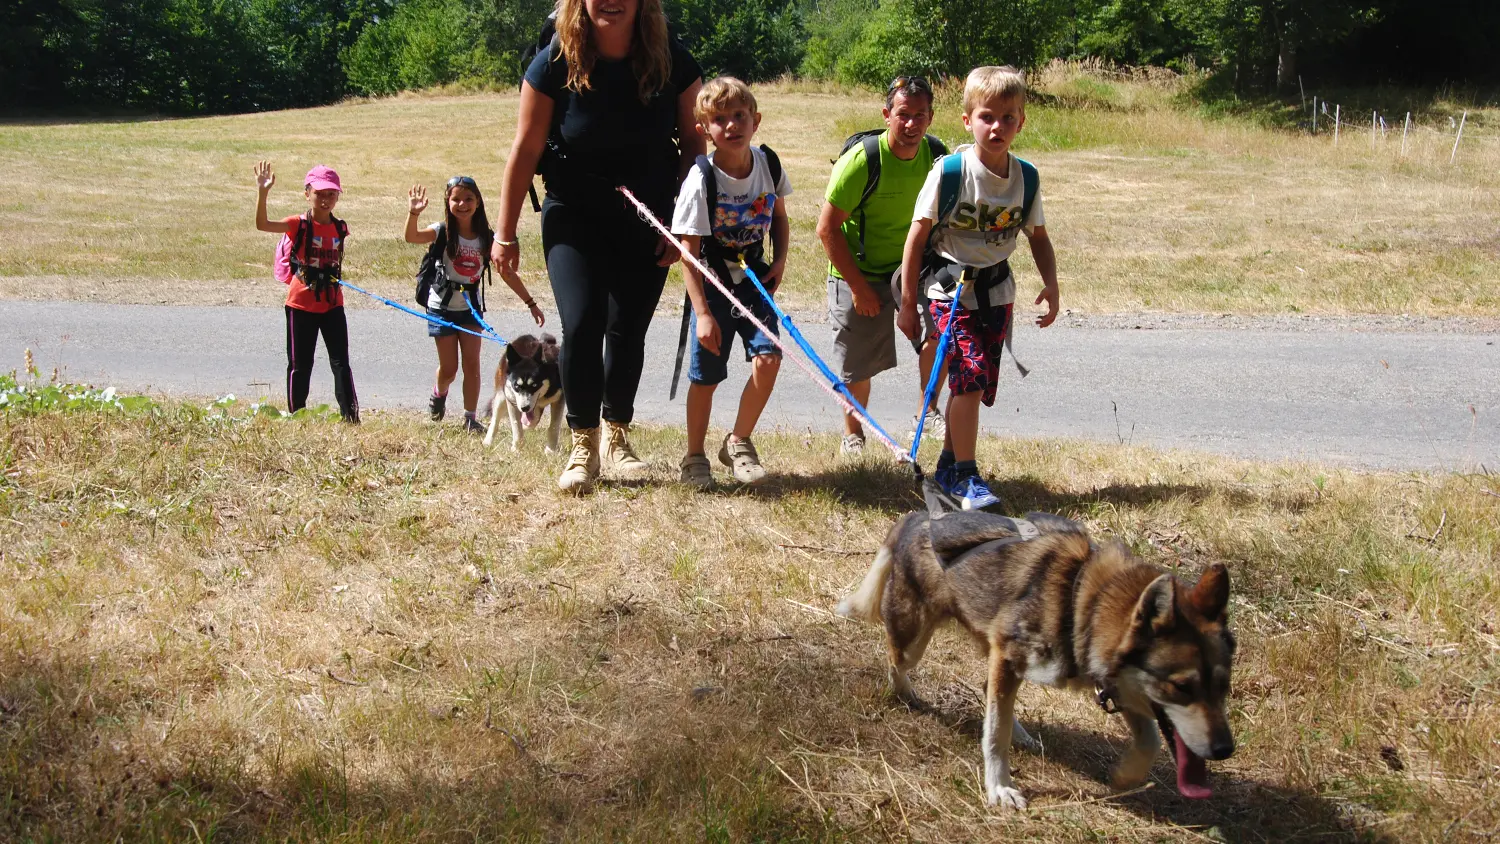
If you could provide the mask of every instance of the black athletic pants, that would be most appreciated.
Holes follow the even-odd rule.
[[[345,420],[359,422],[357,397],[348,360],[348,330],[343,306],[336,307],[325,313],[315,313],[286,306],[287,388],[289,412],[295,412],[306,406],[318,335],[322,335],[333,374],[335,397]]]
[[[596,205],[563,204],[549,195],[542,209],[542,236],[546,263],[562,326],[561,368],[569,428],[596,428],[602,419],[621,424],[632,422],[634,403],[644,363],[646,333],[666,282],[667,268],[656,266],[657,233],[631,211],[612,207],[623,201],[617,194]]]

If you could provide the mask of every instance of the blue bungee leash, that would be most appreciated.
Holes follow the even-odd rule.
[[[429,322],[449,328],[506,346],[506,342],[497,335],[489,335],[471,330],[426,313],[417,311],[389,299],[365,290],[342,279],[337,279],[340,285],[401,311],[423,319]]]
[[[931,372],[923,396],[922,404],[918,412],[916,429],[908,457],[915,465],[924,430],[928,409],[931,405],[947,359],[947,352],[951,343],[965,281],[964,276],[960,275],[952,301],[948,324],[941,334],[936,348]]]
[[[743,253],[740,253],[738,262],[740,267],[764,299],[770,306],[787,333],[817,367],[821,373],[834,387],[875,429],[882,438],[890,442],[896,442],[879,424],[864,406],[855,398],[846,385],[827,365],[811,346],[802,334],[790,315],[782,309],[748,264]]]
[[[466,291],[460,290],[465,302],[474,318],[484,331],[502,344],[506,343],[505,339],[494,330],[481,315],[474,305],[471,299]]]

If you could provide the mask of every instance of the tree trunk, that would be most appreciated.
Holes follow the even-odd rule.
[[[1289,34],[1283,33],[1279,40],[1279,47],[1276,80],[1276,84],[1279,89],[1285,89],[1297,84],[1297,47],[1295,42]]]

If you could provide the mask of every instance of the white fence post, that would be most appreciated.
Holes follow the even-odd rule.
[[[1465,124],[1466,124],[1467,110],[1465,110],[1459,125],[1455,141],[1450,158],[1450,165],[1454,164],[1456,160],[1456,154]]]

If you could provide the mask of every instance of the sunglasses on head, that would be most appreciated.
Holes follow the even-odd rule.
[[[478,191],[477,184],[473,178],[469,176],[456,176],[447,181],[447,189],[450,190],[455,187],[462,186]]]
[[[911,76],[902,75],[897,77],[893,80],[888,88],[887,93],[893,93],[901,89],[909,87],[921,92],[930,92],[930,86],[925,77],[915,75]]]

